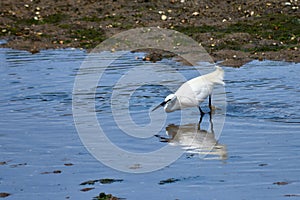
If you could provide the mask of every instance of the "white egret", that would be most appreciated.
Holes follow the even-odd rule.
[[[209,96],[209,107],[211,112],[212,110],[211,101],[211,97],[213,89],[215,84],[219,84],[224,85],[225,83],[223,82],[224,72],[221,67],[216,66],[216,70],[208,74],[197,77],[190,80],[181,85],[177,91],[173,94],[168,95],[162,103],[155,107],[152,111],[153,111],[160,107],[160,106],[164,107],[165,112],[171,112],[189,107],[198,107],[201,114],[201,117],[205,114],[200,107],[200,104]]]

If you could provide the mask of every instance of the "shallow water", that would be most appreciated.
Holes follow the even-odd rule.
[[[300,89],[299,77],[300,64],[268,61],[260,62],[254,61],[238,69],[232,68],[224,68],[225,72],[227,111],[225,124],[221,135],[217,135],[218,147],[209,152],[214,152],[204,157],[197,155],[207,151],[204,147],[187,148],[187,152],[172,164],[157,171],[140,174],[120,172],[104,165],[94,158],[83,145],[77,133],[72,116],[72,93],[75,76],[86,55],[82,50],[49,50],[33,55],[26,52],[0,48],[0,78],[1,82],[0,111],[0,191],[12,194],[6,199],[91,199],[101,192],[110,193],[118,197],[129,199],[281,199],[300,196]],[[158,134],[161,138],[155,137],[144,139],[135,139],[119,131],[111,115],[110,102],[113,82],[109,81],[112,76],[118,79],[124,75],[137,56],[142,54],[127,55],[113,65],[118,66],[107,71],[107,76],[103,76],[101,80],[107,84],[96,88],[96,111],[99,122],[104,129],[110,132],[108,138],[120,147],[133,152],[149,152],[167,145],[166,140],[178,148],[184,148],[183,139],[170,141],[165,128],[172,123],[179,125],[178,112],[168,115],[166,124]],[[132,94],[130,112],[134,123],[145,126],[150,122],[148,111],[165,97],[171,89],[150,83],[141,87]],[[179,70],[188,79],[195,76],[195,71],[172,61],[164,60],[158,64],[170,65]],[[106,178],[124,180],[108,184],[97,183],[93,185],[83,186],[79,184],[85,181]],[[191,121],[180,130],[190,130],[197,121],[197,110],[191,110]],[[202,128],[211,133],[208,117],[205,115]],[[170,76],[161,85],[168,84],[176,89],[178,81],[172,81]],[[199,142],[209,138],[204,131],[197,135]],[[176,131],[178,127],[170,126],[167,131]],[[79,191],[87,187],[95,188],[86,192]],[[213,118],[216,122],[218,112]],[[188,133],[184,131],[182,138]],[[212,137],[210,142],[214,143]]]

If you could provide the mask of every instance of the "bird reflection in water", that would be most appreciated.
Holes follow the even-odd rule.
[[[213,127],[212,117],[210,113],[210,130],[205,130],[200,128],[200,123],[180,125],[169,124],[166,128],[166,133],[168,137],[164,137],[162,136],[156,135],[160,140],[162,142],[166,142],[172,145],[180,146],[185,152],[191,155],[198,155],[204,159],[208,159],[227,160],[227,153],[226,146],[218,143],[218,141],[216,140]]]

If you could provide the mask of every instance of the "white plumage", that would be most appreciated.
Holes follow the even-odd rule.
[[[198,107],[202,115],[203,113],[199,105],[209,96],[209,106],[211,110],[211,95],[215,84],[220,84],[224,85],[225,83],[223,82],[224,72],[221,67],[216,66],[216,70],[208,74],[197,77],[190,80],[181,85],[177,91],[173,94],[168,95],[163,102],[156,107],[151,111],[153,111],[163,105],[165,112],[172,112],[176,110],[180,110],[184,108],[191,107]]]

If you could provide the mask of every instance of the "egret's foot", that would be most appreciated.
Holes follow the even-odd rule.
[[[215,106],[211,105],[209,106],[210,112],[209,110],[208,114],[214,114],[217,108]]]
[[[200,123],[198,123],[197,130],[201,130],[200,127]]]

